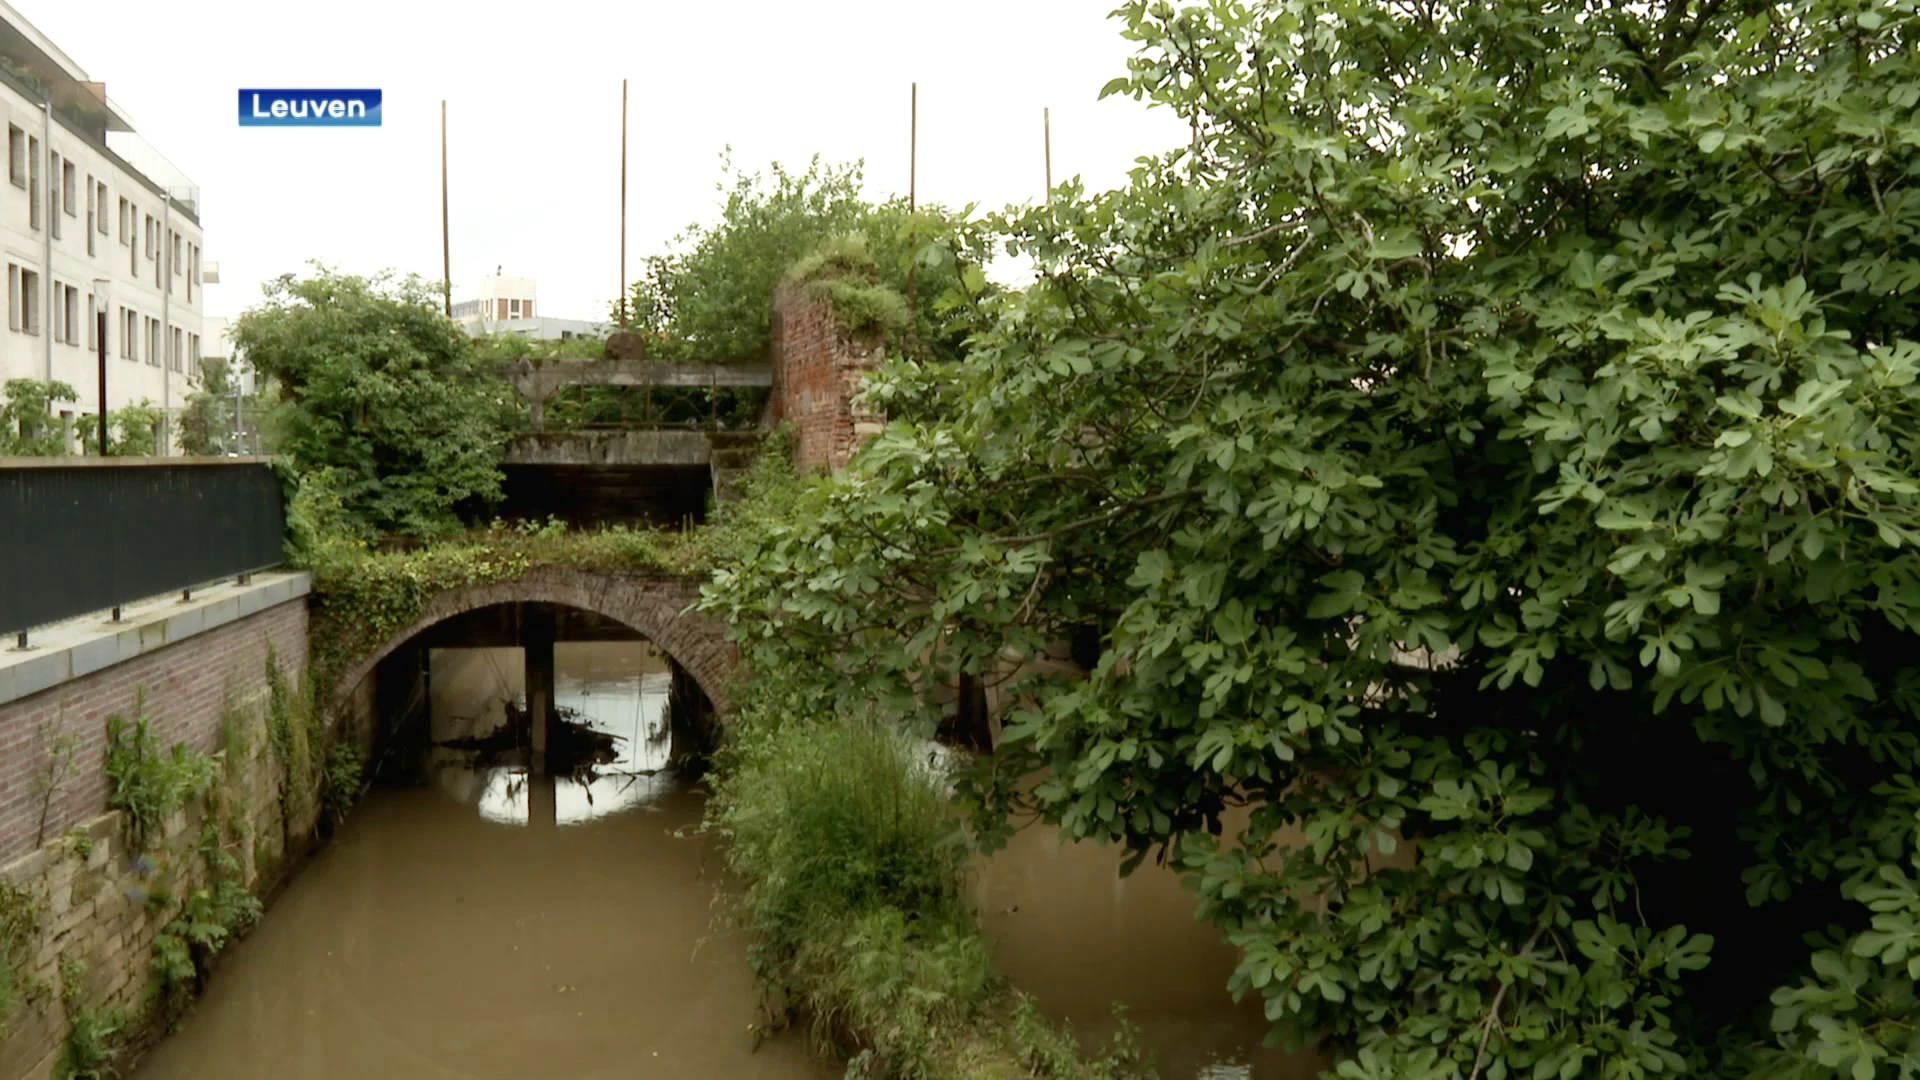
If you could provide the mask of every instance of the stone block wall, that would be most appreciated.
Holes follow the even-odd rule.
[[[0,1080],[44,1080],[53,1074],[72,1021],[63,998],[63,958],[84,968],[76,988],[86,1007],[123,1010],[134,1046],[153,1031],[151,956],[154,939],[181,910],[181,898],[207,881],[206,859],[197,849],[210,814],[226,851],[240,866],[240,881],[258,897],[272,889],[309,842],[321,811],[317,798],[284,799],[286,768],[269,737],[267,664],[270,651],[291,682],[306,660],[308,620],[304,581],[254,587],[251,613],[228,597],[205,606],[167,603],[121,630],[82,624],[46,634],[48,648],[12,658],[8,696],[0,696],[0,886],[1,917],[32,907],[31,932],[9,965],[13,1001],[0,1022]],[[120,811],[108,810],[109,781],[105,774],[106,718],[117,713],[131,723],[139,690],[155,745],[164,753],[177,743],[214,758],[219,779],[211,793],[179,808],[136,851]],[[73,739],[72,771],[49,772],[50,752],[61,734]],[[282,802],[295,808],[298,820],[286,821]]]
[[[79,994],[86,1007],[119,1011],[130,1022],[125,1030],[136,1049],[144,1037],[158,1034],[150,966],[154,939],[181,910],[180,896],[208,883],[204,862],[196,849],[209,814],[225,806],[222,846],[240,863],[243,883],[257,896],[265,896],[279,883],[288,865],[290,835],[297,855],[301,838],[311,835],[319,807],[313,804],[294,822],[285,821],[281,791],[285,772],[266,735],[264,696],[258,695],[240,714],[248,719],[236,760],[219,753],[220,791],[212,800],[199,800],[174,812],[147,851],[135,851],[119,810],[97,815],[0,868],[0,882],[24,891],[38,904],[37,929],[15,973],[15,1003],[0,1027],[0,1080],[51,1080],[72,1020],[64,1002],[63,958],[80,964]]]
[[[879,366],[885,354],[885,339],[877,333],[849,333],[840,326],[830,300],[814,294],[804,283],[783,283],[775,292],[772,325],[773,389],[769,408],[773,423],[792,423],[797,435],[795,463],[803,469],[844,467],[862,440],[883,429],[885,420],[858,400],[866,374]]]

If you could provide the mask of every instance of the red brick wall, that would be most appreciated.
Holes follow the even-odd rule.
[[[270,642],[287,672],[295,672],[307,655],[307,602],[302,597],[27,697],[0,706],[0,864],[33,849],[41,804],[35,792],[35,775],[45,775],[48,745],[42,724],[51,720],[58,731],[74,733],[80,741],[73,761],[79,773],[60,779],[45,830],[48,840],[106,809],[107,783],[103,770],[106,717],[117,712],[131,720],[136,688],[143,686],[156,740],[164,747],[183,741],[203,752],[218,750],[223,706],[230,695],[241,699],[265,686],[264,664]]]
[[[855,401],[866,373],[878,365],[884,355],[884,341],[877,335],[850,335],[839,327],[829,300],[811,295],[804,285],[784,284],[776,291],[772,324],[774,382],[771,408],[773,423],[792,423],[797,435],[796,464],[802,468],[843,468],[860,442],[884,423],[884,419],[859,407]]]

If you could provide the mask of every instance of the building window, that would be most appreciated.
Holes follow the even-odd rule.
[[[26,188],[28,184],[28,151],[26,133],[18,126],[9,125],[8,133],[9,149],[9,171],[10,181],[17,187]]]
[[[138,358],[137,354],[138,340],[137,335],[138,317],[136,312],[125,307],[120,307],[120,345],[119,354],[122,358],[137,362]]]
[[[200,336],[196,334],[187,334],[187,356],[191,375],[197,380],[201,375],[201,353]]]
[[[71,159],[64,159],[61,168],[61,195],[62,209],[67,216],[78,217],[78,202],[77,171]]]
[[[10,329],[30,334],[38,334],[40,325],[40,278],[38,272],[10,263],[8,271],[9,317]]]
[[[504,299],[496,299],[496,319],[504,321],[507,317],[507,301]]]
[[[126,198],[122,197],[119,201],[119,229],[120,243],[124,246],[131,244],[131,223],[133,216],[133,207]]]
[[[95,295],[90,292],[87,296],[87,305],[84,315],[85,322],[87,329],[87,340],[86,345],[89,350],[98,350],[101,344],[99,337],[100,328],[98,316],[94,309],[95,303]]]
[[[146,361],[150,366],[160,366],[162,353],[160,326],[158,320],[147,316],[144,320],[146,341],[145,345]]]
[[[182,274],[184,270],[184,249],[183,236],[177,232],[173,232],[171,239],[171,263],[172,273],[176,275]]]
[[[69,285],[62,287],[56,286],[55,305],[56,324],[55,329],[55,340],[74,345],[79,344],[80,296],[77,287]]]
[[[534,302],[531,298],[523,302],[523,317],[530,319],[534,317]]]
[[[517,299],[509,300],[509,318],[519,318],[521,314],[521,301]]]
[[[30,209],[29,222],[31,230],[39,230],[41,226],[42,205],[40,180],[41,172],[40,147],[38,139],[30,135],[27,137],[28,155],[28,186],[30,194]]]
[[[107,185],[103,182],[97,182],[95,203],[98,215],[97,220],[97,230],[102,235],[109,235],[109,224],[105,214],[108,203],[108,192]]]
[[[61,239],[63,232],[61,207],[63,191],[57,187],[49,189],[49,223],[52,239]],[[63,162],[59,153],[50,153],[50,184],[60,184],[63,172]]]
[[[156,235],[156,221],[149,215],[144,216],[144,243],[145,257],[150,260],[155,258],[158,245]]]
[[[169,348],[168,365],[171,370],[178,372],[182,370],[185,355],[184,332],[181,328],[173,328],[170,333],[168,342]]]

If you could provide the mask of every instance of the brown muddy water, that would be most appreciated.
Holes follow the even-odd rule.
[[[139,1066],[134,1080],[378,1080],[701,1078],[825,1080],[841,1070],[811,1057],[799,1036],[753,1043],[757,1001],[740,936],[716,928],[712,903],[719,861],[707,839],[674,835],[699,822],[702,797],[664,769],[668,663],[644,641],[557,644],[556,703],[614,743],[577,778],[532,785],[511,761],[474,767],[472,754],[434,750],[421,785],[377,788],[281,896],[254,931],[225,956],[195,1012]],[[1050,831],[1032,827],[979,867],[974,896],[1002,971],[1091,1044],[1110,1035],[1112,1003],[1122,1001],[1165,1080],[1276,1080],[1315,1076],[1318,1062],[1259,1047],[1266,1028],[1255,1002],[1234,1006],[1223,990],[1234,959],[1171,876],[1149,865],[1121,880],[1114,851],[1060,844]],[[499,727],[524,687],[519,649],[443,649],[432,652],[431,731],[436,742],[480,735]]]

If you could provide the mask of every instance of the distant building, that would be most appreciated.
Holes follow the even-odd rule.
[[[203,271],[199,189],[139,136],[129,118],[80,67],[9,5],[0,0],[0,113],[8,133],[7,183],[0,183],[0,246],[4,246],[8,323],[0,335],[0,379],[57,380],[74,388],[80,400],[58,406],[74,415],[97,410],[95,293],[107,304],[108,409],[145,399],[176,414],[185,400],[202,351]]]
[[[578,337],[605,337],[613,328],[610,322],[555,318],[536,314],[537,289],[534,279],[497,274],[482,281],[468,298],[455,302],[452,307],[453,318],[471,336],[514,333],[535,340],[557,340]]]

